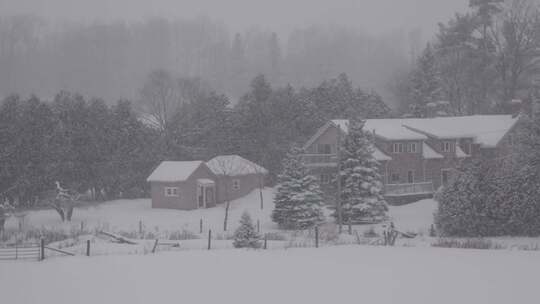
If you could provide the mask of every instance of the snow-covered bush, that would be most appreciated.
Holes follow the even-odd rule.
[[[475,237],[496,236],[540,236],[540,173],[535,167],[525,165],[521,169],[508,171],[495,168],[488,163],[476,159],[463,164],[457,171],[456,177],[442,190],[436,196],[439,206],[435,216],[436,227],[439,234],[443,236]]]
[[[235,248],[261,248],[261,236],[257,233],[252,220],[250,216],[247,212],[244,212],[240,220],[240,225],[237,229],[234,234],[234,239],[233,244]]]

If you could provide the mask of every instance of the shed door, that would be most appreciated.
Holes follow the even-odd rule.
[[[206,205],[211,204],[211,205],[215,204],[214,199],[214,187],[205,187],[205,189]]]

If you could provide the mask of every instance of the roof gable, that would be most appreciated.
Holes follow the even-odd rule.
[[[195,171],[201,166],[205,166],[204,162],[200,161],[163,161],[152,173],[147,179],[148,182],[180,182],[188,180]]]

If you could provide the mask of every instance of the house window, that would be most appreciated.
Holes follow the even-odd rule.
[[[328,144],[319,144],[318,147],[318,154],[332,154],[332,145]]]
[[[441,172],[441,179],[442,185],[447,185],[450,179],[451,175],[451,169],[442,169]]]
[[[331,175],[325,174],[321,174],[319,178],[321,184],[329,184],[331,179],[330,176]]]
[[[442,152],[452,152],[452,143],[450,142],[442,142],[441,144],[441,148]]]
[[[407,176],[407,180],[409,184],[413,184],[415,180],[415,172],[411,170],[409,170]]]
[[[165,190],[165,196],[168,197],[179,197],[179,192],[177,187],[165,187],[164,192]]]
[[[391,176],[391,183],[395,184],[398,183],[399,183],[400,179],[400,177],[399,173],[392,173]]]
[[[515,142],[515,137],[511,134],[509,134],[508,137],[508,143],[510,146],[514,146],[516,141]]]
[[[392,146],[392,153],[402,153],[404,152],[404,148],[402,143],[394,143]]]
[[[417,144],[415,143],[409,143],[407,147],[407,152],[412,153],[417,153]]]
[[[462,145],[461,146],[462,149],[465,153],[470,155],[471,153],[471,145],[469,142],[468,144],[466,143]]]
[[[240,190],[240,180],[238,179],[234,179],[232,182],[232,186],[233,190],[236,190],[234,191]]]

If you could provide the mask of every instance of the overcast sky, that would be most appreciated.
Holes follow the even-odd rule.
[[[99,20],[131,20],[151,16],[158,16],[191,18],[203,16],[222,21],[236,31],[255,25],[261,26],[270,30],[285,33],[294,28],[314,24],[338,24],[362,28],[367,33],[375,34],[403,29],[421,28],[424,35],[430,36],[439,21],[448,19],[457,11],[465,11],[469,0],[267,0],[263,1],[259,0],[0,0],[0,15],[27,14],[35,14],[51,18],[74,19],[84,20],[88,22]]]

